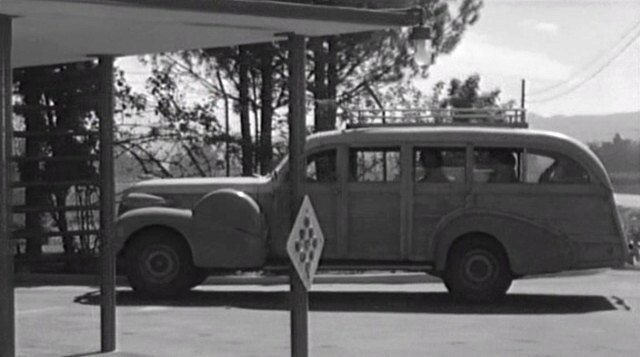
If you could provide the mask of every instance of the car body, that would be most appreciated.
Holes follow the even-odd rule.
[[[524,128],[440,126],[386,126],[348,129],[319,133],[308,137],[306,147],[307,167],[306,190],[315,208],[326,240],[320,268],[418,270],[441,276],[454,295],[465,299],[486,300],[501,296],[508,288],[512,279],[526,275],[622,265],[628,252],[613,196],[612,185],[601,162],[584,144],[561,134]],[[177,279],[160,279],[154,284],[132,283],[137,290],[154,294],[187,289],[208,273],[227,270],[256,270],[286,265],[287,259],[285,248],[293,211],[289,204],[290,184],[286,159],[267,177],[174,179],[142,181],[124,193],[117,225],[117,249],[129,258],[127,264],[137,264],[140,272],[152,269],[154,256],[159,267],[166,267],[160,261],[175,259],[186,260],[191,272],[200,271],[200,278],[176,287],[161,283]],[[144,255],[144,247],[135,247],[136,252],[129,254],[131,243],[141,236],[153,236],[164,230],[167,241],[180,240],[183,254]]]

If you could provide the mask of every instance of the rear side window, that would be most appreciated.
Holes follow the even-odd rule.
[[[427,147],[418,147],[414,149],[414,181],[422,183],[465,183],[466,152],[465,148],[449,148]]]
[[[359,148],[350,150],[349,160],[352,182],[393,182],[400,181],[400,148]]]
[[[552,153],[546,153],[531,151],[526,153],[526,160],[527,168],[525,182],[529,183],[554,184],[575,184],[588,183],[591,181],[588,172],[579,164],[574,160],[564,155]]]
[[[522,174],[523,170],[522,159],[522,149],[516,148],[476,148],[474,151],[474,169],[473,178],[475,183],[515,183],[522,182]]]

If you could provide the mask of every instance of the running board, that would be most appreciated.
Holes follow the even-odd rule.
[[[390,271],[426,272],[432,272],[435,268],[435,264],[415,263],[402,264],[392,263],[368,263],[364,264],[344,263],[325,263],[318,267],[318,271]],[[292,266],[288,263],[282,262],[277,262],[279,263],[265,265],[262,269],[263,271],[276,272],[286,271]]]

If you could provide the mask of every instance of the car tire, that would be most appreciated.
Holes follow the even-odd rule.
[[[157,297],[169,297],[183,294],[189,291],[199,279],[198,270],[193,264],[192,256],[190,248],[182,236],[171,230],[158,228],[145,230],[136,235],[127,248],[125,255],[127,270],[127,277],[132,288],[138,293],[145,295]]]
[[[443,278],[446,287],[454,299],[460,301],[486,303],[499,300],[504,297],[513,281],[513,277],[506,254],[502,246],[492,238],[484,236],[468,236],[454,243],[450,249]]]

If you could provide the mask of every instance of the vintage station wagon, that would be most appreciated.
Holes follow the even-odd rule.
[[[346,129],[310,135],[307,141],[306,189],[318,215],[326,241],[320,269],[423,271],[441,277],[454,297],[485,302],[505,295],[513,279],[528,275],[581,269],[617,266],[623,264],[628,252],[614,200],[611,182],[598,158],[582,143],[560,134],[523,128],[443,125],[403,126],[388,125]],[[285,160],[267,177],[171,179],[143,181],[125,192],[120,208],[116,244],[125,263],[129,280],[134,289],[143,293],[162,295],[184,292],[201,282],[209,274],[230,271],[277,269],[285,267],[288,261],[285,247],[290,225],[288,164]]]

